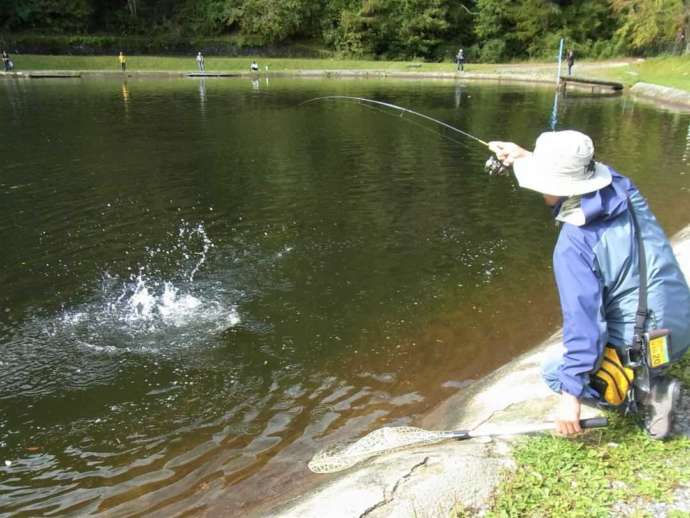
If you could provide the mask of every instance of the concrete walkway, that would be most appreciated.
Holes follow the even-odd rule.
[[[690,93],[677,89],[642,82],[638,82],[630,89],[630,93],[636,97],[674,108],[679,108],[690,109]]]
[[[379,457],[336,475],[323,475],[325,482],[323,486],[283,507],[272,511],[269,515],[298,518],[315,517],[415,517],[449,516],[454,508],[479,511],[486,507],[505,470],[514,467],[511,455],[511,443],[520,437],[502,437],[483,442],[476,439],[462,442],[449,441],[425,447],[410,449]],[[499,369],[486,378],[473,384],[440,405],[420,423],[422,427],[432,429],[453,429],[500,430],[517,424],[538,423],[551,420],[558,398],[548,390],[540,378],[539,367],[545,356],[557,352],[563,346],[559,332],[541,345]],[[690,278],[690,225],[674,236],[673,247],[686,278]],[[679,419],[675,432],[690,436],[690,427],[687,419]],[[679,411],[690,408],[690,394],[684,389]],[[597,415],[596,409],[584,408],[583,418]]]

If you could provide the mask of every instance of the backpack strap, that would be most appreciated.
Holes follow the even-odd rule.
[[[648,393],[650,389],[650,382],[651,376],[647,361],[647,346],[645,334],[646,324],[649,314],[647,296],[647,271],[646,254],[638,219],[631,198],[627,196],[628,206],[638,247],[639,294],[638,301],[638,306],[635,317],[635,323],[632,344],[624,350],[624,362],[625,366],[634,370],[635,381],[633,385],[644,393]],[[631,383],[627,396],[625,413],[637,414],[638,408],[638,394]]]
[[[628,198],[628,206],[631,216],[638,246],[639,264],[639,275],[640,279],[638,308],[636,314],[634,333],[635,338],[640,338],[645,331],[645,326],[649,313],[647,303],[647,270],[645,249],[641,234],[640,228],[637,217],[630,198]]]

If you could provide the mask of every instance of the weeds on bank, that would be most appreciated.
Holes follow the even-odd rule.
[[[548,436],[533,438],[518,446],[514,453],[519,468],[498,490],[497,497],[489,516],[609,516],[611,506],[617,502],[629,502],[637,498],[666,502],[678,483],[690,481],[690,439],[677,438],[667,442],[652,441],[631,419],[611,414],[609,428],[590,432],[580,439],[572,440]]]
[[[497,490],[497,496],[488,515],[493,517],[552,516],[610,516],[612,505],[618,502],[632,502],[639,499],[661,502],[669,500],[673,490],[682,482],[690,482],[690,439],[681,437],[665,442],[651,440],[633,420],[611,412],[609,416],[610,425],[606,428],[592,431],[578,439],[570,440],[553,436],[532,437],[515,448],[514,455],[518,468]],[[686,387],[690,386],[690,358],[674,366],[672,375],[680,379]],[[682,513],[668,516],[688,516]],[[646,516],[638,513],[634,516]]]
[[[674,377],[680,380],[684,387],[690,388],[690,358],[687,354],[684,359],[672,366],[670,370],[670,376]]]

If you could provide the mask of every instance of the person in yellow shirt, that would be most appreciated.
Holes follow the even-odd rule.
[[[126,57],[122,51],[119,52],[118,60],[121,66],[122,71],[124,72],[126,69]]]

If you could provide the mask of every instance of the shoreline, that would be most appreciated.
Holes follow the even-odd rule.
[[[325,481],[307,494],[270,509],[262,509],[257,516],[306,517],[356,517],[381,518],[389,516],[421,517],[452,516],[454,511],[477,513],[486,511],[506,474],[518,468],[512,455],[513,447],[524,439],[519,436],[499,436],[488,440],[451,441],[403,450],[378,457],[333,476],[321,475]],[[547,340],[447,399],[421,419],[419,426],[425,429],[491,431],[499,431],[507,427],[549,421],[554,412],[559,398],[541,381],[540,366],[543,358],[562,347],[562,334],[560,330]],[[674,253],[686,277],[690,279],[690,224],[671,238]],[[690,405],[690,387],[684,387],[679,410]],[[583,407],[582,419],[601,415],[600,410],[590,407]],[[677,424],[676,432],[690,437],[690,426]]]
[[[303,69],[254,72],[249,71],[221,70],[203,73],[187,70],[132,70],[124,72],[119,70],[61,69],[51,70],[47,69],[10,72],[0,72],[0,79],[11,80],[67,79],[71,80],[134,79],[253,79],[267,78],[296,79],[308,78],[317,79],[386,79],[436,81],[473,81],[501,83],[514,83],[556,86],[553,75],[553,66],[538,67],[501,65],[506,71],[486,72],[475,72],[413,71],[378,69]],[[595,84],[579,84],[568,81],[566,88],[598,95],[628,95],[662,107],[683,111],[690,110],[690,92],[679,89],[643,82],[637,82],[631,87],[614,88]],[[565,81],[560,88],[566,89]],[[532,71],[525,73],[525,69]]]

